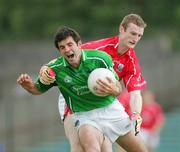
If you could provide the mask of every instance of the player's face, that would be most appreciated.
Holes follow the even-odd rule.
[[[120,41],[120,45],[123,45],[121,46],[128,48],[126,49],[130,48],[134,48],[138,42],[141,38],[144,32],[144,28],[138,26],[132,23],[129,23],[128,27],[127,28],[127,29],[122,28],[124,27],[120,27],[120,33],[119,37]]]
[[[81,54],[80,44],[81,44],[79,41],[78,45],[71,36],[69,37],[68,37],[64,40],[60,42],[58,42],[59,51],[60,53],[69,63],[70,64],[75,67],[79,66],[80,62]]]

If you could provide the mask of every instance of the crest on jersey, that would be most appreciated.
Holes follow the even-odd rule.
[[[141,76],[140,74],[137,78],[137,81],[140,81],[141,80]]]
[[[66,83],[70,83],[72,80],[73,79],[69,76],[66,76],[64,79],[65,84]]]
[[[121,62],[117,67],[118,72],[119,71],[123,71],[122,70],[124,66]]]

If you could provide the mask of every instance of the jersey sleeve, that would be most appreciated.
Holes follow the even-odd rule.
[[[46,92],[48,90],[54,86],[56,86],[54,82],[54,84],[46,85],[42,84],[40,81],[39,77],[38,77],[35,83],[36,86],[38,90],[42,93]]]
[[[147,83],[144,78],[142,74],[141,75],[141,70],[138,60],[136,56],[134,56],[134,59],[132,63],[131,61],[129,65],[128,65],[126,73],[123,78],[123,81],[128,91],[128,92],[138,90],[142,90],[146,88],[147,87]]]
[[[127,76],[123,78],[124,83],[128,91],[128,92],[136,90],[142,90],[146,88],[147,84],[147,83],[144,78],[141,74],[140,72],[139,74],[137,74],[127,75]]]

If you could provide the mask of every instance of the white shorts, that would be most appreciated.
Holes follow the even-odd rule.
[[[108,137],[111,141],[113,143],[116,141],[119,136],[122,136],[129,132],[131,129],[132,131],[132,124],[130,119],[128,115],[125,111],[124,108],[118,100],[116,99],[112,104],[102,108],[100,108],[85,112],[79,112],[74,114],[74,120],[75,126],[79,129],[82,125],[87,124],[88,124],[96,128],[101,131],[104,135]]]

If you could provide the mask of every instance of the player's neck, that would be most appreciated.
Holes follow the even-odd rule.
[[[124,46],[118,46],[118,54],[121,55],[125,53],[129,48],[128,48]]]

